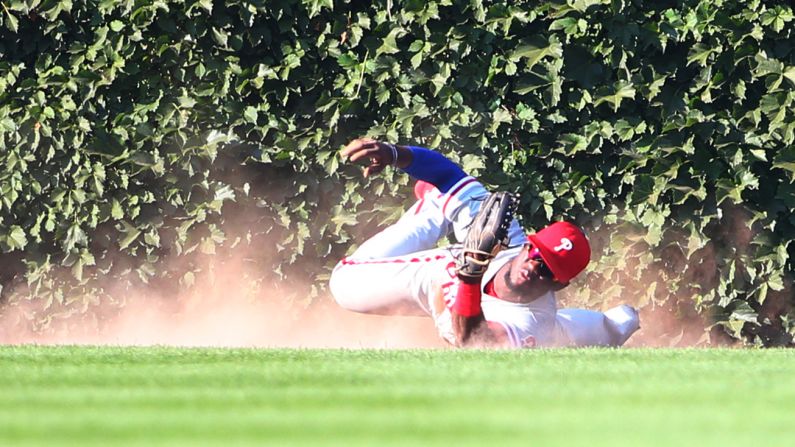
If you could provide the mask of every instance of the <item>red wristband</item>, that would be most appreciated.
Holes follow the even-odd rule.
[[[458,287],[455,300],[451,309],[460,316],[469,317],[473,317],[482,313],[481,304],[481,297],[480,282],[472,284],[460,281]]]

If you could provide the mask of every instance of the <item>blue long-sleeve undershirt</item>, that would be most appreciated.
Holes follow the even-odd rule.
[[[434,185],[440,192],[445,193],[459,181],[467,175],[460,167],[439,153],[425,148],[413,146],[409,146],[413,156],[412,162],[404,171],[414,178],[428,182]]]

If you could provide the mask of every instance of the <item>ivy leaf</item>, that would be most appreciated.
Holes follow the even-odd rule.
[[[217,44],[224,48],[227,48],[228,44],[229,35],[223,30],[213,27],[212,26],[211,32],[213,39]]]
[[[122,221],[119,230],[124,236],[118,243],[119,249],[124,250],[128,248],[138,237],[142,231],[125,221]]]
[[[258,115],[258,109],[252,106],[247,106],[245,110],[243,115],[245,119],[246,122],[257,125]]]
[[[695,62],[702,67],[706,66],[707,60],[712,53],[716,51],[715,49],[708,45],[702,43],[698,43],[691,48],[688,54],[687,61],[688,66]]]
[[[123,218],[124,217],[124,213],[120,203],[116,198],[113,198],[111,204],[111,215],[114,219],[118,220]]]
[[[513,92],[519,95],[524,95],[551,84],[552,80],[543,77],[531,72],[523,74],[518,80],[517,85],[514,89]]]
[[[9,231],[6,236],[6,243],[11,251],[16,250],[23,250],[26,246],[28,242],[25,232],[20,226],[16,225],[12,225]]]
[[[344,53],[337,56],[337,61],[340,66],[345,69],[350,69],[355,68],[358,64],[358,60],[350,53]]]
[[[558,30],[562,30],[568,35],[574,35],[578,33],[584,32],[587,27],[587,22],[582,19],[576,19],[573,17],[567,17],[553,21],[549,28],[550,31]]]
[[[785,286],[783,276],[780,272],[775,272],[771,274],[766,283],[769,288],[776,291],[781,291],[785,289]]]
[[[768,25],[772,27],[774,31],[781,32],[788,23],[793,20],[793,15],[791,7],[778,5],[775,7],[767,10],[762,13],[760,17],[763,25]]]
[[[760,161],[767,162],[767,154],[765,150],[763,149],[752,149],[749,151],[753,157]]]
[[[587,138],[578,134],[568,133],[563,135],[562,135],[558,142],[561,146],[555,150],[564,154],[570,156],[587,149],[589,142]]]
[[[229,185],[221,185],[220,188],[216,189],[213,200],[221,202],[228,200],[235,201],[236,197],[233,187],[232,189]]]
[[[598,97],[594,103],[595,107],[603,103],[607,102],[613,105],[613,111],[617,112],[624,98],[625,99],[634,99],[636,91],[633,85],[625,81],[621,81],[613,86],[613,91]]]
[[[778,152],[776,156],[772,165],[773,168],[777,168],[785,170],[789,172],[792,179],[795,179],[795,148],[790,146]]]
[[[789,66],[782,72],[782,76],[785,77],[795,88],[795,66]]]
[[[13,119],[6,117],[7,118],[0,119],[0,134],[6,133],[9,132],[13,132],[16,130],[16,126],[13,120]]]
[[[630,196],[630,205],[635,205],[646,202],[654,195],[655,181],[651,175],[640,175],[635,179]]]
[[[418,52],[424,48],[425,44],[426,43],[422,40],[416,40],[412,42],[412,43],[409,47],[408,51],[414,53]]]
[[[461,166],[464,171],[473,175],[477,175],[485,168],[485,164],[483,159],[477,155],[471,154],[465,154],[462,158]]]
[[[63,242],[63,248],[65,252],[70,252],[75,248],[79,246],[86,246],[88,243],[88,238],[86,234],[78,224],[72,224],[67,231],[66,236]]]
[[[527,39],[512,52],[509,59],[516,62],[522,59],[526,59],[527,68],[531,68],[544,58],[549,56],[555,59],[560,59],[563,55],[563,48],[561,44],[554,35],[548,40],[541,36],[536,36]]]
[[[326,8],[333,11],[333,0],[303,0],[303,4],[307,4],[310,6],[309,13],[310,18],[314,17],[319,14],[322,9]]]
[[[731,203],[742,203],[742,198],[741,193],[742,189],[736,186],[733,181],[723,178],[725,179],[719,179],[716,184],[716,198],[719,205],[723,203],[726,199],[730,199]]]
[[[118,20],[114,20],[110,22],[109,26],[112,31],[117,32],[121,31],[124,27],[124,23],[122,21]]]
[[[615,135],[619,136],[619,141],[627,141],[633,138],[635,132],[635,127],[630,124],[627,120],[621,119],[615,123],[614,129]]]
[[[751,323],[757,325],[759,324],[757,320],[758,318],[758,313],[753,310],[747,302],[741,301],[736,301],[735,306],[729,318],[736,320]]]
[[[410,61],[412,68],[416,69],[417,68],[422,64],[423,60],[423,53],[419,52],[418,52],[410,58]]]
[[[401,27],[396,27],[391,29],[387,36],[383,40],[382,44],[376,51],[376,56],[383,54],[394,54],[400,51],[397,44],[396,39],[406,33]]]
[[[83,148],[86,153],[98,155],[106,159],[111,163],[119,160],[125,157],[126,153],[126,149],[119,135],[111,134],[101,127],[96,127],[93,131],[95,137]]]
[[[8,9],[4,8],[6,16],[6,20],[5,24],[8,29],[15,34],[18,33],[18,20]]]

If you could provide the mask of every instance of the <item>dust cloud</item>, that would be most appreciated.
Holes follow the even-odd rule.
[[[279,297],[262,297],[257,300],[247,300],[231,294],[227,296],[205,296],[180,299],[168,306],[154,305],[150,299],[131,299],[128,304],[110,316],[98,317],[102,322],[95,328],[85,330],[93,324],[84,324],[75,330],[75,325],[59,322],[44,330],[33,330],[25,321],[29,313],[24,303],[5,307],[0,317],[0,344],[58,344],[141,346],[163,345],[194,347],[252,347],[359,348],[433,348],[445,346],[437,336],[430,318],[412,317],[389,317],[357,314],[343,310],[326,298],[305,307],[282,302]]]
[[[291,299],[288,295],[298,295],[281,286],[277,292],[266,284],[255,288],[252,279],[262,275],[246,270],[246,256],[240,254],[221,263],[211,258],[200,270],[205,273],[196,276],[195,285],[176,296],[166,295],[150,288],[127,292],[118,298],[123,304],[102,301],[85,312],[75,312],[73,316],[59,317],[55,311],[42,310],[41,300],[19,301],[4,304],[0,309],[0,344],[59,344],[145,346],[151,345],[225,347],[383,348],[443,348],[447,346],[438,337],[431,319],[420,317],[388,317],[352,313],[337,306],[329,296],[320,296],[311,301]],[[115,284],[106,284],[106,289],[111,289]]]
[[[22,301],[4,305],[0,310],[0,344],[149,346],[158,345],[194,347],[331,348],[448,348],[436,332],[431,317],[363,315],[341,309],[328,295],[322,295],[310,303],[305,300],[288,298],[290,291],[283,288],[277,292],[267,285],[252,287],[251,279],[257,272],[245,272],[245,257],[241,255],[239,259],[200,269],[205,273],[196,277],[196,285],[177,296],[165,296],[148,289],[128,292],[123,298],[123,305],[102,302],[87,312],[64,318],[54,315],[51,323],[42,329],[32,324],[35,318],[41,318],[40,304],[33,301]],[[656,307],[652,303],[640,310],[641,329],[628,340],[627,347],[677,347],[713,345],[718,339],[710,336],[706,329],[710,325],[693,310]],[[562,307],[587,307],[604,310],[618,303],[608,302],[590,306],[569,305],[564,298]],[[592,295],[600,296],[599,287],[594,287]],[[628,281],[624,289],[634,286]]]

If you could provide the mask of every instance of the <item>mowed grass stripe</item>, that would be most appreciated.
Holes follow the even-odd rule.
[[[485,351],[409,350],[396,351],[210,349],[0,346],[0,445],[245,445],[407,445],[411,444],[580,445],[739,445],[746,442],[787,445],[795,434],[791,421],[795,411],[795,354],[788,350],[622,350]]]

